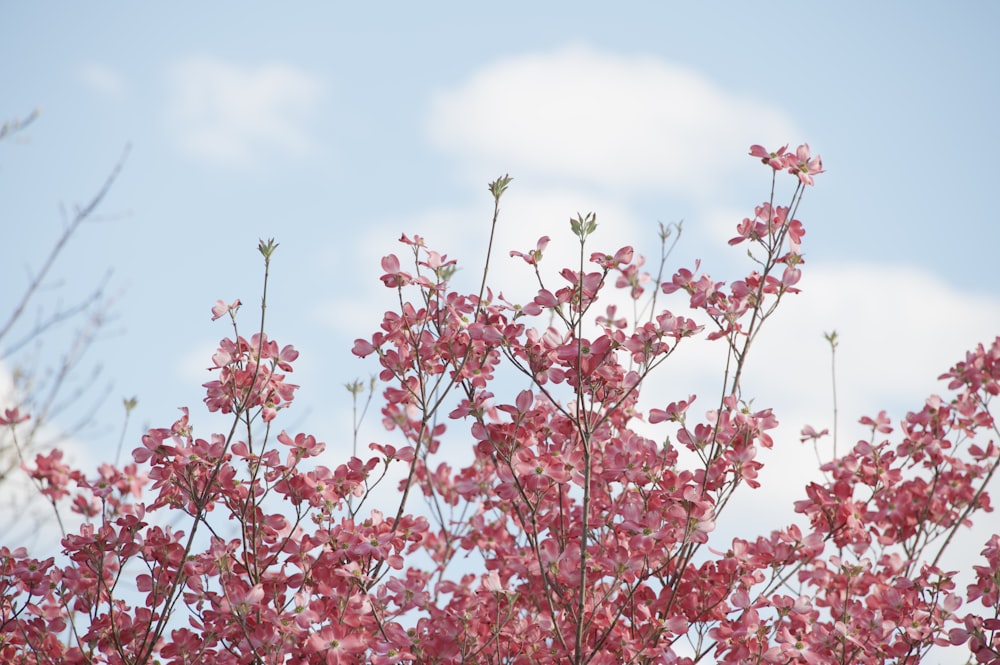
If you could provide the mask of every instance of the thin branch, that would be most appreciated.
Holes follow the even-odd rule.
[[[98,192],[85,207],[77,207],[75,215],[56,242],[43,264],[41,269],[31,280],[20,301],[14,309],[8,320],[0,329],[0,339],[3,339],[22,316],[27,306],[70,239],[83,222],[87,220],[104,199],[121,172],[130,150],[130,145],[126,145],[122,155]]]
[[[24,130],[40,116],[40,109],[35,108],[27,116],[22,119],[16,119],[4,122],[0,127],[0,140],[3,140],[14,134]]]

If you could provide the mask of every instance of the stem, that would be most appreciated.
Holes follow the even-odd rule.
[[[581,438],[583,458],[583,491],[580,532],[580,567],[574,643],[574,663],[582,663],[583,649],[584,612],[586,603],[587,577],[586,565],[588,545],[591,468],[590,426],[583,391],[582,354],[584,299],[584,252],[586,232],[580,235],[580,255],[578,281],[579,310],[575,321],[577,348],[576,425]]]
[[[481,283],[477,301],[476,319],[482,310],[482,299],[485,292],[490,260],[500,208],[499,207],[500,198],[507,188],[512,179],[506,174],[502,177],[489,184],[489,189],[494,199],[494,210]]]
[[[267,302],[267,291],[269,279],[269,268],[271,256],[279,244],[272,239],[265,241],[261,240],[257,248],[264,258],[265,264],[265,270],[262,290],[261,307],[261,314],[259,330],[260,333],[258,342],[257,363],[255,370],[254,383],[259,369],[259,363],[264,341],[265,322]]]
[[[125,411],[125,416],[116,452],[115,462],[116,466],[120,463],[121,453],[123,447],[131,413],[137,404],[137,400],[134,396],[133,398],[123,400]]]
[[[838,339],[836,331],[829,332],[823,335],[830,345],[831,351],[831,375],[832,389],[833,411],[833,458],[837,459],[838,427],[838,407],[837,396],[836,373],[836,359],[835,354],[838,343]]]
[[[653,284],[651,299],[648,306],[650,314],[650,319],[656,315],[656,303],[660,288],[663,282],[663,274],[667,260],[677,244],[683,231],[683,219],[681,221],[664,225],[660,222],[660,229],[659,233],[660,241],[660,259],[657,274]],[[671,234],[671,228],[676,229],[676,233],[673,238],[673,242],[668,247],[666,243]],[[638,327],[638,321],[639,317],[637,316],[634,324]],[[647,309],[643,307],[643,313]]]

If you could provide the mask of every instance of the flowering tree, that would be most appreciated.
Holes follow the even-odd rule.
[[[550,239],[516,253],[536,273],[539,290],[529,303],[510,303],[489,288],[489,253],[478,293],[460,294],[449,285],[457,264],[404,234],[413,267],[391,254],[382,260],[382,282],[398,294],[398,308],[385,314],[379,332],[354,344],[355,355],[377,357],[383,389],[382,423],[392,437],[330,468],[318,463],[325,446],[310,435],[280,430],[277,423],[297,390],[287,379],[298,353],[266,337],[263,313],[257,332],[246,339],[236,325],[240,302],[217,302],[212,317],[232,320],[234,330],[211,359],[216,378],[205,385],[207,410],[231,417],[229,430],[198,438],[185,410],[172,426],[150,430],[125,468],[103,465],[93,477],[65,467],[57,453],[40,456],[27,471],[54,505],[66,498],[86,522],[63,538],[60,558],[34,558],[22,548],[0,547],[0,658],[4,662],[219,663],[917,663],[936,645],[966,645],[976,662],[1000,662],[1000,536],[991,537],[964,595],[938,563],[955,533],[990,506],[986,490],[1000,460],[989,402],[1000,390],[1000,339],[975,349],[946,373],[950,397],[933,397],[894,427],[884,413],[863,420],[872,436],[821,467],[828,480],[810,484],[795,507],[805,526],[786,525],[753,539],[719,540],[714,529],[740,486],[755,489],[777,419],[770,409],[753,410],[742,393],[747,357],[762,327],[801,279],[803,224],[795,217],[803,195],[823,167],[804,144],[795,151],[750,149],[772,173],[771,197],[738,226],[732,244],[749,243],[753,269],[745,278],[726,285],[695,269],[680,269],[664,280],[665,251],[656,276],[642,272],[642,259],[629,247],[597,253],[586,247],[597,221],[591,213],[571,220],[580,260],[549,285],[538,268]],[[646,380],[696,334],[718,341],[728,358],[723,389],[701,416],[692,411],[693,395],[644,409],[638,400]],[[788,206],[775,202],[775,178],[787,170],[797,178]],[[375,487],[398,478],[394,504],[373,506]],[[528,387],[505,396],[492,394],[506,372]],[[494,229],[509,177],[491,183]],[[613,294],[638,303],[633,317],[619,316]],[[0,422],[15,432],[27,416],[11,409]],[[274,241],[259,245],[265,260],[264,300]],[[659,295],[692,311],[680,316],[658,304]],[[447,447],[464,446],[469,461],[457,465]],[[822,436],[807,427],[803,439]]]

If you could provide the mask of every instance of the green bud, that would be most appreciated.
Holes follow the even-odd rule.
[[[494,200],[498,202],[500,198],[507,188],[512,179],[507,173],[504,176],[497,179],[489,184],[488,188],[494,199]]]
[[[572,232],[579,238],[581,242],[585,241],[587,237],[595,231],[597,227],[596,218],[596,213],[590,212],[584,216],[578,213],[576,218],[570,220],[571,228]]]
[[[259,241],[258,250],[266,260],[270,259],[272,254],[279,245],[279,243],[275,242],[273,238],[266,241],[262,239]]]

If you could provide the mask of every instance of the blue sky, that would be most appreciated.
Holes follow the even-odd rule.
[[[274,236],[281,244],[274,262],[268,313],[272,337],[299,347],[300,424],[329,442],[349,436],[347,382],[372,370],[349,354],[352,340],[373,331],[386,296],[378,280],[378,257],[397,250],[400,232],[417,233],[464,264],[470,284],[481,262],[491,207],[485,184],[506,171],[516,178],[505,201],[498,255],[513,290],[526,284],[505,260],[507,250],[531,247],[542,231],[570,245],[567,219],[579,211],[596,210],[601,227],[595,242],[611,250],[627,243],[654,253],[657,221],[685,220],[674,268],[700,259],[713,277],[736,278],[746,269],[741,250],[724,246],[732,228],[767,196],[767,173],[745,155],[749,145],[809,142],[827,167],[799,213],[806,226],[804,291],[767,333],[745,385],[787,423],[788,447],[805,421],[824,428],[830,421],[829,357],[822,333],[836,328],[842,339],[838,354],[842,426],[885,407],[896,418],[942,387],[934,378],[974,344],[1000,334],[995,186],[1000,98],[1000,6],[994,3],[870,2],[812,3],[406,3],[393,6],[311,2],[277,5],[232,2],[92,5],[39,2],[6,7],[0,29],[0,85],[4,120],[43,111],[28,131],[0,145],[0,201],[7,254],[1,266],[5,312],[60,230],[59,206],[87,202],[130,143],[125,169],[101,208],[106,218],[83,229],[55,270],[63,285],[45,294],[71,301],[112,268],[117,318],[91,355],[115,387],[98,420],[108,426],[78,437],[91,455],[112,448],[120,397],[138,395],[133,440],[144,426],[168,425],[181,405],[199,406],[208,358],[226,326],[208,320],[215,299],[259,301],[261,271],[256,240]],[[713,351],[698,348],[663,387],[681,398],[702,382]]]

